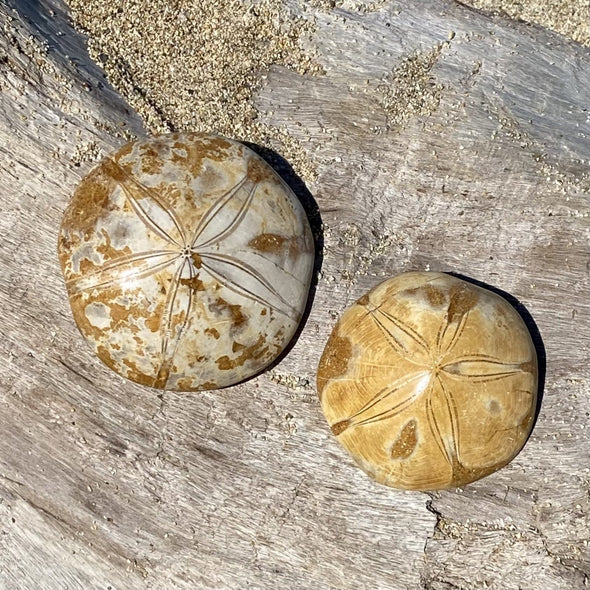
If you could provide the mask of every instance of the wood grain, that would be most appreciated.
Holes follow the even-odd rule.
[[[0,550],[0,587],[9,589],[100,588],[426,588],[523,588],[568,589],[585,587],[590,569],[588,558],[589,296],[589,143],[590,56],[588,50],[541,29],[485,16],[457,4],[435,0],[380,3],[374,11],[313,10],[317,31],[312,41],[326,75],[304,78],[282,67],[271,70],[255,98],[260,118],[298,137],[319,175],[308,187],[319,205],[323,222],[323,262],[311,312],[295,346],[277,367],[242,385],[213,393],[164,395],[121,380],[91,355],[71,319],[56,254],[57,230],[70,193],[100,155],[143,133],[141,122],[102,78],[57,0],[11,4],[0,2],[0,328]],[[537,423],[523,452],[506,468],[462,490],[429,494],[397,492],[371,482],[339,447],[324,421],[313,386],[319,356],[339,313],[389,274],[424,269],[452,271],[506,291],[524,306],[537,326],[546,357],[545,388]],[[424,73],[415,91],[402,85],[410,65]]]

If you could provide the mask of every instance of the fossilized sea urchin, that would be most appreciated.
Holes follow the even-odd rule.
[[[305,212],[293,192],[260,157],[240,143],[216,136],[194,133],[172,134],[130,142],[95,167],[78,187],[63,217],[58,249],[73,314],[80,331],[99,357],[114,371],[140,384],[173,390],[213,389],[232,385],[254,375],[274,360],[284,349],[295,333],[307,300],[314,259],[313,240]]]
[[[524,321],[511,305],[498,295],[449,275],[431,272],[415,272],[400,275],[380,284],[345,312],[336,326],[327,344],[318,369],[318,389],[323,410],[334,434],[362,468],[378,481],[398,488],[424,490],[461,486],[491,473],[509,462],[522,448],[531,429],[536,408],[537,380],[537,360],[534,345]]]

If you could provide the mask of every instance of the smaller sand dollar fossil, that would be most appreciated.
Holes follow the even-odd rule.
[[[296,330],[307,300],[314,259],[313,240],[305,212],[292,191],[260,157],[240,143],[217,136],[193,133],[174,134],[129,142],[94,168],[77,188],[62,220],[58,251],[73,314],[80,331],[103,362],[124,377],[152,387],[181,391],[219,388],[235,384],[261,371],[283,351]]]
[[[536,407],[537,383],[537,360],[534,345],[524,321],[509,303],[496,294],[446,274],[430,272],[412,272],[399,275],[380,284],[345,312],[333,330],[320,362],[317,381],[323,411],[333,432],[359,465],[378,482],[402,489],[427,490],[461,486],[491,473],[508,463],[522,448],[531,429]]]

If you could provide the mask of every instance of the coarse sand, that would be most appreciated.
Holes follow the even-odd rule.
[[[590,0],[461,0],[465,4],[477,8],[501,14],[527,22],[534,23],[553,30],[582,44],[590,46]]]
[[[212,132],[278,149],[302,176],[313,179],[314,172],[299,144],[283,130],[266,126],[257,120],[257,112],[250,99],[261,79],[272,65],[281,65],[293,69],[301,74],[321,74],[321,69],[304,47],[307,37],[312,33],[312,25],[304,19],[295,17],[286,10],[282,0],[264,0],[254,3],[237,0],[201,0],[194,2],[179,0],[69,0],[75,25],[89,35],[88,45],[91,57],[103,67],[109,80],[138,112],[151,134],[175,130],[188,130]]]
[[[140,114],[149,133],[158,133],[173,130],[191,130],[212,132],[270,147],[281,153],[305,181],[313,180],[316,172],[300,143],[285,130],[262,123],[251,99],[269,69],[275,65],[290,68],[301,74],[319,75],[323,72],[315,59],[309,40],[314,32],[313,20],[294,15],[288,9],[284,0],[197,0],[67,0],[76,26],[90,36],[88,43],[91,57],[103,67],[110,82]],[[581,43],[590,45],[588,0],[463,0],[464,4],[543,25]],[[412,107],[420,113],[438,102],[436,88],[430,89],[425,99],[414,105],[400,89],[386,90],[382,100],[392,122],[399,123],[404,121],[404,109]],[[384,7],[385,1],[363,2],[356,0],[310,0],[300,5],[312,12],[329,11],[338,6],[351,10],[373,11]],[[410,60],[395,71],[394,76],[406,78],[417,68],[422,72],[428,64]]]

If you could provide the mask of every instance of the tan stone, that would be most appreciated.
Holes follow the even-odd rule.
[[[131,380],[154,387],[175,390],[211,389],[233,385],[261,371],[282,352],[296,330],[307,300],[314,259],[313,240],[305,212],[294,194],[269,165],[243,144],[216,136],[189,133],[166,135],[127,144],[99,164],[79,185],[62,221],[58,250],[72,309],[78,327],[98,356],[112,369]]]
[[[412,272],[399,275],[380,284],[347,310],[336,325],[320,361],[317,382],[323,411],[333,432],[359,465],[378,482],[402,489],[427,490],[461,486],[491,473],[508,463],[523,447],[532,426],[536,405],[537,383],[537,357],[530,334],[522,318],[508,302],[496,294],[449,275],[431,272]]]

